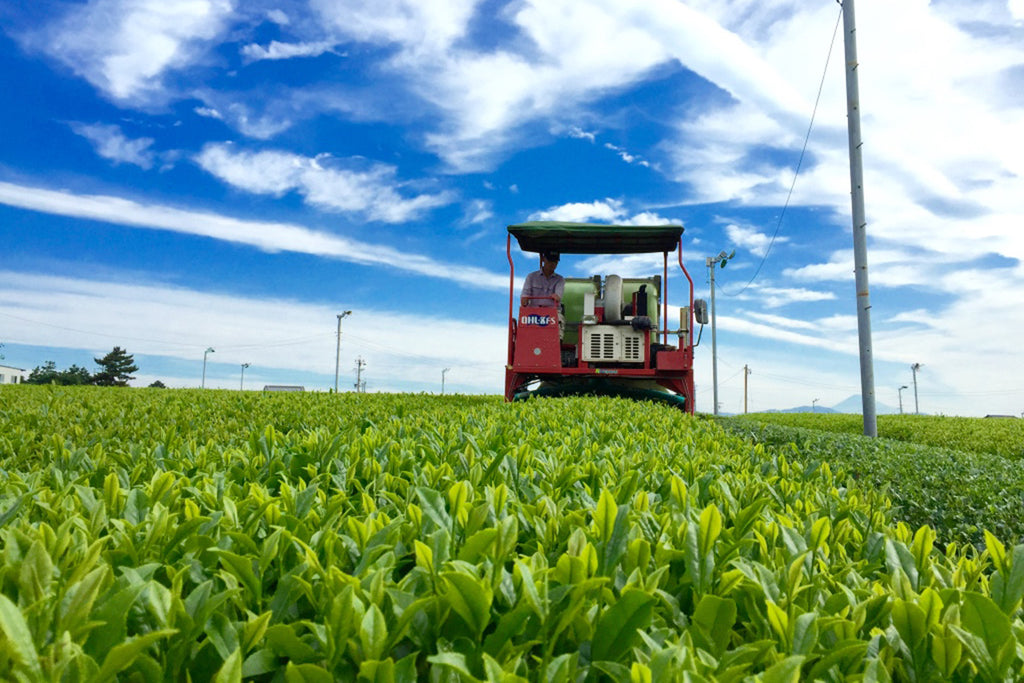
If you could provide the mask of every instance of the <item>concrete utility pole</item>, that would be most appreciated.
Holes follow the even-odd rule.
[[[911,365],[913,377],[914,396],[915,410],[915,414],[919,414],[918,398],[917,377],[917,372],[923,366],[919,363],[915,363]]]
[[[444,395],[445,391],[445,375],[449,370],[450,372],[450,368],[444,368],[442,371],[442,375],[441,394]]]
[[[356,362],[357,378],[355,384],[356,392],[360,392],[364,391],[364,384],[361,379],[362,371],[366,364],[364,360],[360,357],[358,357]]]
[[[751,372],[748,365],[744,365],[744,414],[748,414],[748,378]]]
[[[202,377],[201,388],[205,389],[205,377],[206,373],[207,357],[209,353],[215,352],[215,349],[209,346],[204,352]]]
[[[337,315],[337,337],[336,360],[336,367],[334,387],[334,393],[338,393],[338,381],[340,362],[340,351],[341,329],[341,320],[351,314],[352,310],[347,310],[340,314]]]
[[[710,284],[711,318],[712,342],[713,384],[713,395],[714,405],[713,414],[718,415],[719,410],[718,387],[717,358],[716,315],[715,290],[715,266],[719,264],[724,268],[726,263],[735,255],[735,251],[728,255],[723,249],[716,257],[706,257],[706,264],[709,270]]]
[[[241,363],[241,368],[240,391],[244,389],[244,373],[246,368],[250,367],[251,363]]]
[[[842,0],[845,38],[846,73],[846,85],[848,104],[848,123],[854,257],[859,339],[863,420],[863,432],[865,436],[877,437],[877,424],[874,385],[867,256],[866,241],[866,221],[864,203],[862,151],[856,33],[854,0]]]
[[[899,402],[899,411],[902,416],[903,413],[902,390],[909,388],[905,385],[901,385],[898,390]]]

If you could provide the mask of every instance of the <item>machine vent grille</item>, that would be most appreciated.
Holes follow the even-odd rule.
[[[645,359],[646,348],[644,334],[632,330],[607,326],[592,326],[583,330],[582,360],[588,362],[643,363]]]
[[[642,337],[636,336],[625,336],[623,339],[623,360],[628,361],[643,361],[643,356],[641,350],[641,345]]]
[[[589,351],[589,357],[594,360],[615,360],[615,337],[614,333],[591,333],[589,337],[590,346]]]

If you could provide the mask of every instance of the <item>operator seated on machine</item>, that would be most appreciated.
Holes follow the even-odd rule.
[[[525,279],[521,295],[521,306],[557,307],[558,311],[557,319],[560,339],[564,336],[564,322],[563,307],[561,303],[564,291],[565,282],[563,277],[555,272],[561,255],[557,252],[548,251],[540,253],[541,261],[541,268],[528,274]]]
[[[563,295],[565,283],[564,278],[555,272],[560,256],[558,252],[541,252],[541,268],[536,271],[529,273],[525,279],[522,291],[521,302],[522,306],[559,306]]]

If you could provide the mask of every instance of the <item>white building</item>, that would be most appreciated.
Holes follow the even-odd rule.
[[[18,384],[22,383],[28,378],[29,372],[27,370],[4,365],[0,365],[0,385],[5,384]]]

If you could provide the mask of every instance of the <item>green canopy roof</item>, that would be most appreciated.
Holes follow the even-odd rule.
[[[530,252],[555,251],[563,253],[596,254],[671,252],[675,250],[684,229],[681,225],[638,226],[628,225],[609,225],[561,222],[537,221],[508,226],[508,232],[516,237],[522,250]]]

